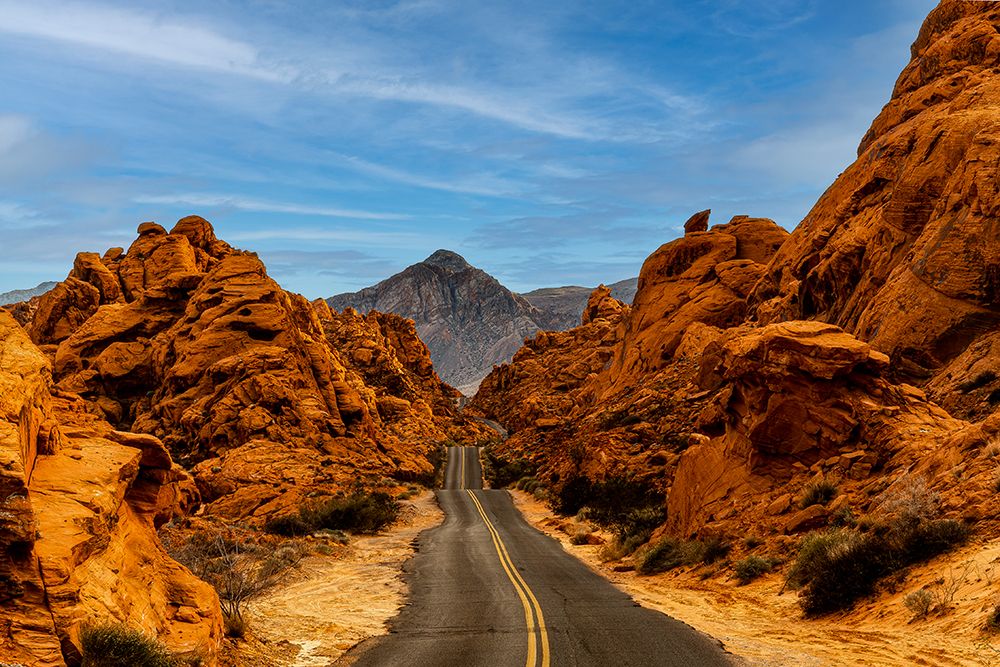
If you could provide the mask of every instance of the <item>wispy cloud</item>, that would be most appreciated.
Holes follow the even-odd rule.
[[[387,232],[340,228],[335,229],[316,227],[291,227],[287,228],[275,227],[276,228],[253,230],[236,230],[227,234],[227,239],[237,242],[282,241],[307,242],[322,242],[349,243],[361,245],[376,246],[409,247],[426,241],[426,236],[417,233],[401,232]]]
[[[45,39],[157,61],[172,65],[215,71],[273,81],[289,81],[294,73],[273,63],[263,63],[256,48],[250,44],[226,36],[201,24],[169,18],[165,15],[111,6],[35,0],[28,2],[13,0],[0,0],[0,32]]]
[[[493,196],[513,195],[527,186],[488,174],[477,176],[458,178],[452,180],[429,177],[370,161],[356,156],[336,155],[342,162],[357,171],[384,179],[418,187],[449,192]]]
[[[297,215],[368,220],[407,220],[412,216],[401,214],[321,206],[312,206],[293,203],[261,200],[238,195],[208,194],[189,193],[188,194],[154,195],[141,195],[134,198],[134,203],[165,205],[188,205],[192,206],[240,210],[254,212],[281,213]]]

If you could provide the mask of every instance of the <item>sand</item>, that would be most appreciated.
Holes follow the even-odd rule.
[[[381,535],[352,537],[349,545],[330,555],[308,556],[289,577],[287,582],[251,606],[248,618],[253,636],[242,642],[230,642],[233,664],[251,667],[270,665],[277,667],[327,667],[353,646],[370,637],[385,633],[387,621],[396,615],[405,601],[406,587],[402,579],[403,564],[414,553],[416,536],[422,531],[438,524],[444,519],[431,491],[427,491],[404,504],[402,516],[394,527]]]

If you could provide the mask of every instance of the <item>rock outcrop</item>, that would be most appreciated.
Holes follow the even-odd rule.
[[[949,373],[956,374],[948,365],[978,340],[995,332],[1000,322],[1000,118],[996,111],[1000,103],[1000,8],[995,4],[946,0],[929,14],[912,49],[912,59],[900,75],[891,98],[860,143],[857,161],[844,171],[812,209],[768,267],[767,280],[757,287],[752,302],[757,322],[816,318],[838,325],[891,356],[893,377],[920,384]]]
[[[644,264],[632,308],[606,336],[587,335],[589,324],[560,339],[552,354],[538,344],[554,335],[543,333],[485,379],[471,406],[514,431],[496,450],[501,457],[528,461],[555,493],[561,494],[573,479],[618,475],[645,483],[668,497],[666,530],[685,537],[695,533],[732,535],[793,533],[829,524],[836,513],[874,511],[873,500],[890,482],[907,474],[926,477],[952,517],[979,522],[986,533],[997,530],[997,515],[989,503],[996,467],[982,451],[1000,434],[1000,241],[998,191],[1000,159],[1000,9],[995,4],[945,0],[928,16],[890,101],[861,143],[858,160],[842,174],[790,236],[769,220],[740,217],[703,231],[707,211],[691,217],[684,236],[661,247]],[[794,509],[805,484],[825,478],[840,485],[837,504]],[[559,384],[536,377],[557,378],[598,353],[611,361],[579,382]]]
[[[396,314],[415,321],[418,335],[428,346],[435,367],[444,380],[466,393],[473,393],[481,380],[495,364],[509,361],[523,342],[541,330],[563,330],[576,325],[591,289],[579,287],[542,289],[523,295],[512,292],[487,273],[471,265],[453,251],[438,250],[425,260],[373,286],[354,293],[337,295],[326,300],[335,311],[350,308],[363,314],[376,311]],[[631,281],[623,281],[612,286],[622,299],[631,301]]]
[[[453,393],[435,377],[425,350],[401,321],[373,318],[362,326],[367,334],[352,337],[339,334],[357,323],[352,315],[341,316],[280,288],[255,254],[236,250],[217,238],[208,222],[193,215],[180,221],[169,233],[157,223],[143,223],[130,249],[111,248],[103,257],[90,253],[79,254],[68,279],[40,298],[27,328],[33,339],[52,355],[58,388],[78,393],[116,427],[161,438],[180,463],[192,468],[210,512],[258,519],[294,507],[306,493],[331,493],[360,478],[393,475],[409,479],[431,472],[426,455],[455,423]],[[369,353],[385,368],[407,374],[410,392],[394,387],[400,376],[361,373],[359,360]]]
[[[123,622],[161,638],[173,652],[200,655],[211,664],[222,638],[222,619],[216,592],[168,556],[156,537],[155,526],[195,500],[198,494],[187,474],[174,465],[164,445],[154,437],[119,432],[88,411],[81,399],[52,389],[50,363],[8,313],[0,309],[0,504],[0,602],[4,609],[0,648],[0,661],[42,666],[78,663],[80,656],[79,630],[84,622]]]

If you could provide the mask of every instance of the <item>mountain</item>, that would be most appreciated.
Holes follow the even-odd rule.
[[[356,292],[330,297],[327,301],[336,312],[351,308],[363,314],[373,310],[399,315],[414,320],[420,338],[427,344],[435,367],[443,379],[464,392],[471,394],[494,365],[509,360],[525,339],[544,329],[562,330],[577,325],[590,289],[578,287],[568,287],[538,290],[524,295],[513,293],[484,271],[471,265],[459,254],[446,250],[438,250],[426,259],[375,285]],[[628,297],[632,279],[615,285],[624,297]]]
[[[525,299],[545,314],[543,330],[563,331],[579,325],[582,313],[594,288],[575,286],[565,286],[552,288],[542,288],[521,294]],[[608,285],[612,297],[626,304],[631,304],[637,289],[638,278],[634,277]]]
[[[0,306],[5,306],[20,302],[29,300],[33,297],[42,295],[52,289],[58,283],[54,282],[43,282],[33,288],[21,290],[16,290],[0,293]]]
[[[926,18],[889,101],[860,143],[857,161],[844,170],[790,235],[769,219],[741,216],[708,228],[707,212],[694,214],[683,237],[664,244],[646,259],[630,309],[598,289],[580,326],[562,333],[542,332],[484,379],[467,409],[499,422],[511,436],[490,452],[493,467],[529,475],[564,513],[574,514],[584,506],[607,512],[609,492],[635,509],[664,508],[656,535],[667,545],[695,539],[730,542],[732,560],[746,556],[786,558],[797,537],[836,527],[852,547],[820,546],[812,556],[854,572],[893,548],[882,543],[870,557],[848,552],[863,542],[874,545],[859,517],[893,539],[911,539],[917,530],[954,527],[957,540],[969,528],[989,545],[1000,529],[996,502],[996,451],[1000,436],[1000,118],[1000,9],[994,4],[945,0]],[[882,571],[875,567],[857,588],[842,588],[842,579],[808,581],[800,601],[808,615],[847,608],[859,597],[872,595]],[[925,559],[955,543],[945,539],[930,552],[904,558]],[[738,546],[738,536],[760,536],[760,547]],[[822,488],[832,497],[817,503],[810,491]]]

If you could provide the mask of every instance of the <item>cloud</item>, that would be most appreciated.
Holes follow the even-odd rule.
[[[408,172],[404,170],[372,162],[356,156],[337,155],[343,162],[356,171],[380,178],[418,187],[449,192],[490,196],[512,195],[519,190],[525,189],[528,185],[513,182],[490,174],[454,179],[436,179]]]
[[[646,238],[656,234],[660,226],[633,218],[635,211],[626,207],[600,206],[585,207],[577,204],[575,208],[584,209],[558,215],[541,215],[520,217],[482,225],[463,241],[463,245],[484,248],[534,248],[541,244],[548,246],[561,246],[600,241],[623,243]]]
[[[227,235],[227,240],[239,242],[278,241],[353,243],[363,245],[395,247],[410,247],[427,239],[423,234],[395,231],[384,232],[354,229],[334,229],[310,227],[272,227],[267,229],[245,230],[235,230]]]
[[[35,0],[29,3],[16,0],[0,0],[0,32],[79,45],[94,49],[113,52],[156,61],[166,64],[241,75],[271,81],[289,81],[295,73],[272,63],[262,63],[257,48],[247,43],[227,37],[212,29],[193,22],[170,19],[163,15],[109,6]]]
[[[154,195],[139,195],[132,200],[138,204],[177,205],[187,205],[197,207],[240,210],[252,212],[283,213],[297,215],[354,219],[365,220],[406,220],[411,217],[404,214],[390,213],[322,206],[314,206],[285,202],[267,201],[236,195],[188,193],[188,194]]]

